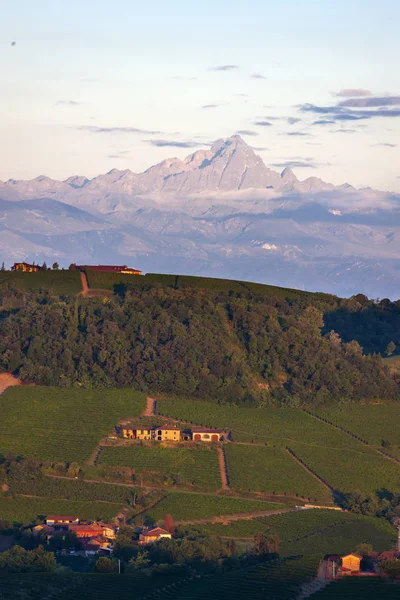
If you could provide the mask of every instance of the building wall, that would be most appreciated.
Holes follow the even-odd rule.
[[[193,435],[193,439],[194,441],[213,442],[220,441],[222,436],[222,434],[218,433],[212,433],[194,432]]]
[[[343,557],[342,560],[342,565],[343,567],[351,569],[353,571],[359,571],[360,569],[360,560],[359,558],[355,556],[349,555],[350,556]]]

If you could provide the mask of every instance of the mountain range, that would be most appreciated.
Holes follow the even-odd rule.
[[[115,169],[91,179],[77,175],[60,182],[41,175],[30,181],[12,179],[0,184],[0,258],[8,265],[17,260],[57,262],[65,266],[72,262],[91,264],[103,263],[126,264],[148,271],[203,275],[255,281],[288,287],[324,291],[346,296],[361,292],[373,297],[400,298],[400,271],[398,260],[400,253],[400,195],[369,189],[356,189],[347,183],[336,187],[313,176],[300,181],[289,167],[279,173],[267,167],[262,160],[239,135],[216,141],[209,149],[197,151],[183,160],[173,158],[165,160],[142,173]]]

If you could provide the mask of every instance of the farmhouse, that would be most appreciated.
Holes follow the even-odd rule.
[[[193,441],[214,442],[222,441],[224,432],[220,430],[207,428],[198,427],[192,428]]]
[[[12,271],[33,272],[37,272],[43,270],[41,269],[43,268],[38,265],[29,264],[24,262],[16,262],[11,268]]]
[[[361,569],[360,564],[363,557],[356,553],[350,553],[350,554],[343,556],[341,560],[341,565],[339,569],[339,574],[345,575],[350,574],[359,573]]]
[[[142,271],[137,269],[131,268],[126,265],[118,265],[120,266],[112,265],[81,265],[71,264],[69,268],[71,270],[78,270],[82,271],[86,270],[106,272],[122,274],[141,275]]]
[[[179,428],[172,426],[163,426],[154,430],[155,438],[158,441],[170,440],[175,441],[179,441],[181,436],[181,432]]]
[[[157,527],[153,529],[143,529],[139,536],[139,541],[138,543],[143,545],[155,543],[161,539],[172,539],[171,533],[164,529]]]

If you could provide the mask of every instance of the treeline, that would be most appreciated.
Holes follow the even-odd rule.
[[[151,287],[139,290],[119,286],[119,293],[108,299],[60,298],[49,292],[25,293],[22,306],[3,312],[0,322],[0,370],[15,373],[24,380],[45,385],[92,387],[132,387],[145,392],[170,394],[231,403],[257,405],[306,405],[381,399],[397,399],[398,389],[378,354],[365,356],[357,340],[343,341],[338,333],[331,330],[335,313],[358,312],[368,309],[355,299],[344,302],[329,295],[326,302],[316,295],[315,306],[303,297],[297,299],[227,291]],[[329,326],[323,321],[329,311]]]

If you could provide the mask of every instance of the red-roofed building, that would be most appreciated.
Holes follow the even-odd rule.
[[[161,539],[172,539],[171,533],[166,530],[158,527],[151,529],[143,529],[139,536],[139,544],[145,545],[157,542]]]
[[[142,271],[137,269],[131,268],[126,265],[118,265],[120,266],[112,265],[81,265],[71,264],[69,268],[71,270],[75,270],[86,271],[84,270],[95,271],[108,272],[120,274],[141,275]]]
[[[79,517],[75,516],[50,515],[49,515],[46,518],[46,525],[55,526],[53,525],[68,524],[79,524],[80,520]]]

